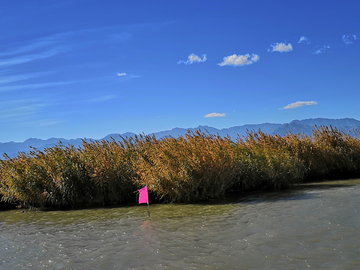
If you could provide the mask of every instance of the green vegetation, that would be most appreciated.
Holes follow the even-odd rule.
[[[196,132],[187,134],[178,138],[167,138],[158,140],[154,137],[141,135],[131,138],[120,138],[120,140],[84,142],[82,147],[65,146],[61,144],[41,151],[33,149],[28,153],[19,153],[13,159],[5,155],[5,160],[0,160],[0,196],[4,202],[14,202],[23,206],[42,207],[69,207],[100,206],[124,203],[135,198],[136,190],[147,185],[151,194],[155,199],[168,202],[191,202],[221,197],[231,190],[279,190],[306,181],[360,177],[360,140],[331,127],[316,127],[311,136],[290,133],[284,136],[268,135],[262,132],[248,132],[247,136],[233,141],[228,138]]]

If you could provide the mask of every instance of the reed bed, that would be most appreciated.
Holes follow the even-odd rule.
[[[20,152],[13,159],[4,154],[5,159],[0,161],[0,196],[2,201],[16,203],[25,207],[72,207],[99,206],[119,204],[135,199],[136,190],[147,185],[152,198],[158,201],[173,202],[193,202],[226,196],[227,192],[234,190],[277,190],[290,187],[301,182],[326,179],[342,179],[360,176],[360,141],[358,137],[349,135],[332,127],[315,127],[311,136],[289,133],[284,136],[266,134],[260,131],[251,131],[244,137],[238,137],[234,142],[228,137],[224,138],[199,131],[191,132],[177,138],[170,137],[161,139],[142,134],[134,137],[90,142],[84,140],[81,147],[58,145],[41,151],[33,148],[27,153]]]

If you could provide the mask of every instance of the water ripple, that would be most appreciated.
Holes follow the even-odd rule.
[[[328,189],[308,188],[292,192],[264,194],[255,194],[244,200],[226,201],[214,204],[164,205],[150,205],[151,217],[147,218],[147,208],[142,206],[70,211],[40,212],[32,211],[24,213],[17,211],[0,212],[0,269],[238,269],[298,269],[309,268],[355,269],[360,266],[358,255],[360,251],[360,218],[358,214],[360,210],[360,185]]]

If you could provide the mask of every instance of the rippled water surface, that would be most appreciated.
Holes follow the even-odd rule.
[[[360,269],[360,181],[339,181],[324,185],[306,185],[290,191],[271,193],[258,193],[209,204],[183,205],[179,204],[157,205],[150,205],[151,218],[147,217],[147,205],[136,205],[129,207],[67,211],[27,211],[23,213],[19,210],[0,212],[0,269],[303,269],[308,268],[323,269]]]

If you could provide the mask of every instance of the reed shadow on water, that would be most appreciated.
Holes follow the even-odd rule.
[[[234,192],[230,193],[226,199],[223,199],[228,203],[238,203],[253,204],[262,202],[266,202],[284,200],[306,200],[316,198],[319,193],[315,191],[326,190],[341,188],[350,188],[360,184],[360,179],[351,179],[349,180],[343,180],[327,181],[307,183],[300,184],[287,189],[282,190],[278,191],[265,191],[243,192]],[[210,203],[212,202],[204,202],[204,204]],[[221,201],[219,199],[219,204]]]

